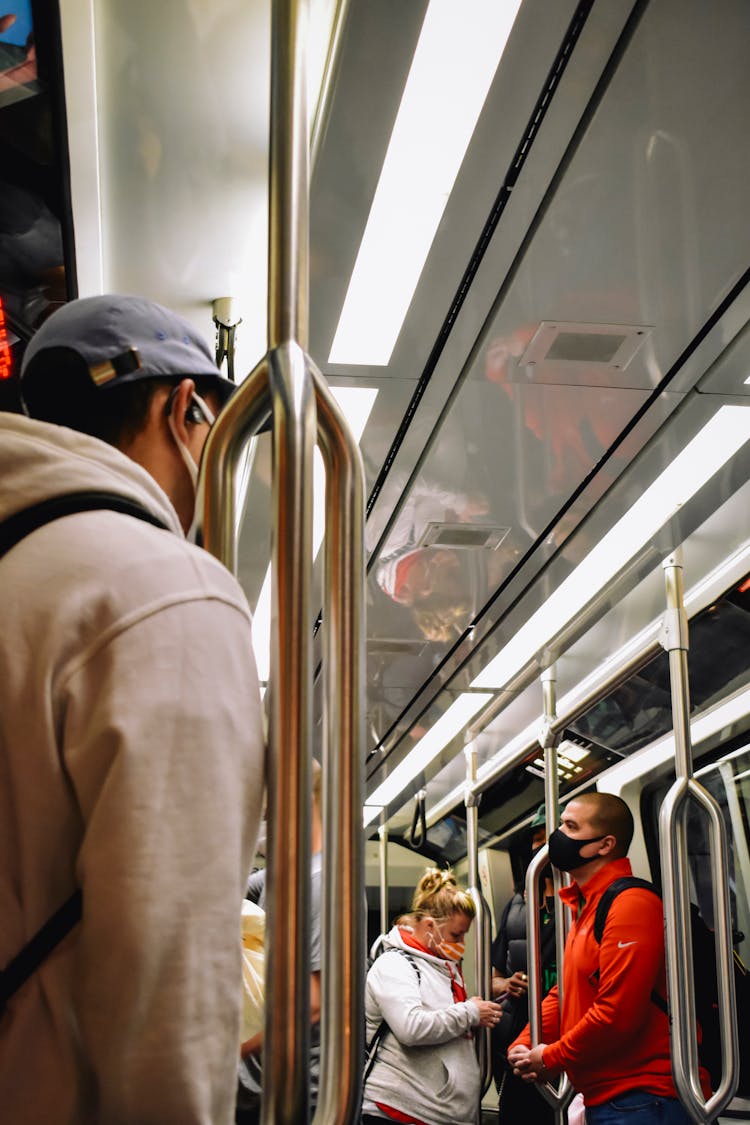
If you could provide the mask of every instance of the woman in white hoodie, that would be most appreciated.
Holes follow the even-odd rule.
[[[383,943],[384,950],[368,972],[365,1008],[369,1049],[363,1107],[362,1125],[381,1125],[389,1120],[416,1125],[474,1125],[480,1096],[480,1079],[473,1042],[473,1027],[495,1027],[501,1014],[501,1006],[476,996],[468,1000],[461,970],[465,936],[476,912],[470,895],[458,887],[451,872],[429,868],[415,891],[410,917],[392,929]]]

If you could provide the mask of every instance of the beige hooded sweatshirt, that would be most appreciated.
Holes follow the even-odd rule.
[[[143,504],[171,530],[163,531],[131,516],[105,511],[72,514],[38,529],[0,560],[0,966],[4,966],[78,886],[83,892],[83,920],[9,1003],[0,1025],[0,1122],[15,1125],[226,1125],[233,1121],[239,1037],[240,985],[240,908],[254,848],[263,788],[261,711],[247,603],[235,579],[209,555],[186,542],[171,502],[149,475],[115,448],[76,432],[0,413],[0,521],[48,497],[83,490],[112,491]]]

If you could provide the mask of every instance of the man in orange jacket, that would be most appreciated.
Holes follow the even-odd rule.
[[[609,793],[586,793],[570,801],[561,815],[561,826],[548,838],[551,864],[574,875],[574,881],[559,894],[574,914],[566,944],[563,973],[563,1003],[560,1011],[557,985],[546,996],[542,1008],[542,1042],[532,1049],[528,1025],[509,1048],[508,1059],[517,1074],[529,1081],[545,1081],[564,1070],[575,1088],[584,1095],[588,1125],[617,1125],[633,1121],[634,1110],[640,1125],[689,1125],[690,1118],[679,1102],[672,1077],[668,1016],[650,999],[653,991],[666,998],[662,901],[650,890],[634,886],[620,893],[611,904],[600,944],[592,932],[597,905],[606,888],[618,878],[633,875],[627,853],[634,832],[633,818],[625,802]],[[705,1094],[711,1093],[706,1072],[701,1072]]]

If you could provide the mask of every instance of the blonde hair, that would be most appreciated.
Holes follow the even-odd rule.
[[[458,886],[451,870],[443,870],[433,867],[427,869],[419,882],[413,896],[411,912],[417,921],[427,916],[442,920],[459,911],[472,919],[475,915],[475,906],[470,894]]]

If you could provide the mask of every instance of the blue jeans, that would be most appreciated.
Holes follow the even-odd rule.
[[[678,1100],[634,1089],[603,1104],[586,1108],[586,1125],[690,1125],[691,1119]]]

